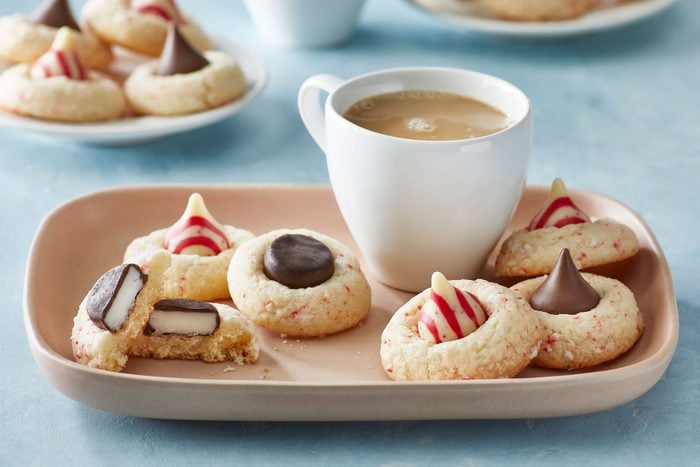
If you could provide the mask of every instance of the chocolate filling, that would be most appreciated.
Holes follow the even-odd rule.
[[[134,306],[136,298],[147,281],[149,277],[142,272],[139,266],[135,264],[122,264],[111,269],[102,275],[93,286],[87,296],[85,303],[87,313],[91,320],[100,328],[114,333],[122,327]],[[120,309],[113,309],[117,298],[129,273],[138,280],[136,290],[123,291],[129,295],[125,296],[116,304]],[[117,313],[116,317],[123,315],[122,319],[115,323],[109,314],[113,312]],[[133,282],[130,286],[134,289]]]
[[[597,306],[600,300],[600,296],[578,271],[570,255],[569,250],[565,248],[561,252],[554,267],[548,277],[532,294],[530,302],[534,309],[547,312],[551,314],[574,314],[592,309]]]
[[[209,65],[208,60],[200,53],[182,36],[177,28],[173,23],[169,23],[168,28],[168,36],[156,71],[157,75],[166,76],[191,73],[199,70]]]
[[[294,289],[316,286],[330,279],[334,273],[334,259],[330,250],[324,243],[309,236],[296,234],[285,234],[274,240],[265,252],[263,260],[263,269],[266,276],[271,279]]]
[[[42,4],[33,11],[29,16],[30,21],[52,27],[57,28],[65,26],[69,27],[80,32],[80,29],[71,12],[67,0],[45,0]]]
[[[213,334],[218,328],[220,324],[220,319],[218,311],[215,306],[207,302],[185,299],[165,299],[159,301],[155,304],[148,323],[144,330],[145,335],[182,335],[189,336]]]

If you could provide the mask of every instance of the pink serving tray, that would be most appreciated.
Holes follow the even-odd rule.
[[[594,217],[608,217],[629,225],[639,237],[642,251],[633,259],[593,271],[619,279],[634,291],[647,327],[642,337],[626,355],[593,369],[569,372],[528,368],[514,379],[430,382],[392,382],[385,377],[379,358],[380,334],[393,312],[412,295],[386,287],[369,277],[373,293],[373,308],[362,326],[340,334],[319,339],[288,339],[260,329],[262,348],[260,360],[252,366],[132,358],[122,374],[88,368],[73,362],[70,340],[71,323],[78,304],[96,279],[108,268],[121,262],[122,253],[131,239],[171,224],[180,214],[191,191],[202,193],[209,207],[221,222],[242,227],[259,234],[278,228],[311,228],[336,238],[357,251],[328,186],[270,185],[200,186],[190,185],[160,185],[106,190],[80,197],[56,209],[43,221],[32,246],[25,283],[24,316],[30,348],[44,376],[60,391],[79,402],[107,411],[151,418],[241,420],[382,420],[553,417],[594,412],[618,406],[642,395],[658,381],[671,361],[678,339],[678,316],[670,272],[665,257],[647,224],[629,208],[603,195],[580,191],[571,191],[579,206]],[[527,187],[510,227],[524,226],[544,202],[548,190],[543,187]],[[492,278],[493,257],[483,275]]]

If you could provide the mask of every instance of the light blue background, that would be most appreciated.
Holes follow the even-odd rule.
[[[387,465],[599,464],[686,465],[696,462],[700,451],[700,339],[699,256],[700,214],[700,91],[700,1],[686,0],[655,19],[617,31],[560,42],[527,42],[489,39],[452,30],[397,0],[369,0],[354,40],[341,49],[282,51],[260,41],[240,1],[180,1],[213,32],[228,36],[261,54],[270,68],[270,84],[250,108],[229,121],[153,144],[131,148],[82,147],[42,140],[0,129],[0,265],[0,329],[0,465],[196,464]],[[497,75],[521,87],[533,99],[535,110],[535,149],[529,174],[530,183],[546,184],[559,175],[571,186],[602,192],[621,200],[642,214],[657,235],[673,270],[681,321],[680,343],[668,372],[652,390],[632,403],[603,413],[549,420],[352,423],[208,423],[144,420],[95,411],[70,400],[44,382],[28,351],[21,315],[22,282],[30,241],[42,218],[60,203],[90,191],[112,186],[165,182],[328,182],[323,156],[304,130],[296,111],[296,93],[303,80],[314,73],[331,72],[347,77],[384,67],[428,65],[463,67]],[[0,15],[23,9],[34,2],[3,0]]]

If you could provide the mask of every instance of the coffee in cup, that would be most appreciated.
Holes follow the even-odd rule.
[[[508,116],[496,108],[478,100],[454,93],[425,90],[409,90],[382,94],[366,97],[353,104],[342,114],[347,120],[366,129],[391,136],[411,139],[436,141],[469,139],[488,135],[502,130],[510,124]]]

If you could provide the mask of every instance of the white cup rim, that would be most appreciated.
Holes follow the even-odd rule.
[[[396,142],[439,146],[437,145],[474,144],[488,140],[518,128],[531,118],[532,112],[532,103],[528,96],[519,88],[513,84],[501,78],[485,73],[461,68],[422,66],[415,66],[411,67],[401,67],[382,69],[356,76],[345,81],[328,96],[326,111],[331,110],[334,116],[344,122],[343,124],[365,135],[385,138]],[[482,136],[470,138],[449,140],[424,140],[399,137],[373,131],[360,126],[346,119],[336,108],[335,99],[338,94],[348,87],[363,79],[385,74],[411,72],[454,72],[478,76],[488,79],[508,88],[525,102],[526,110],[520,118],[501,130]]]

